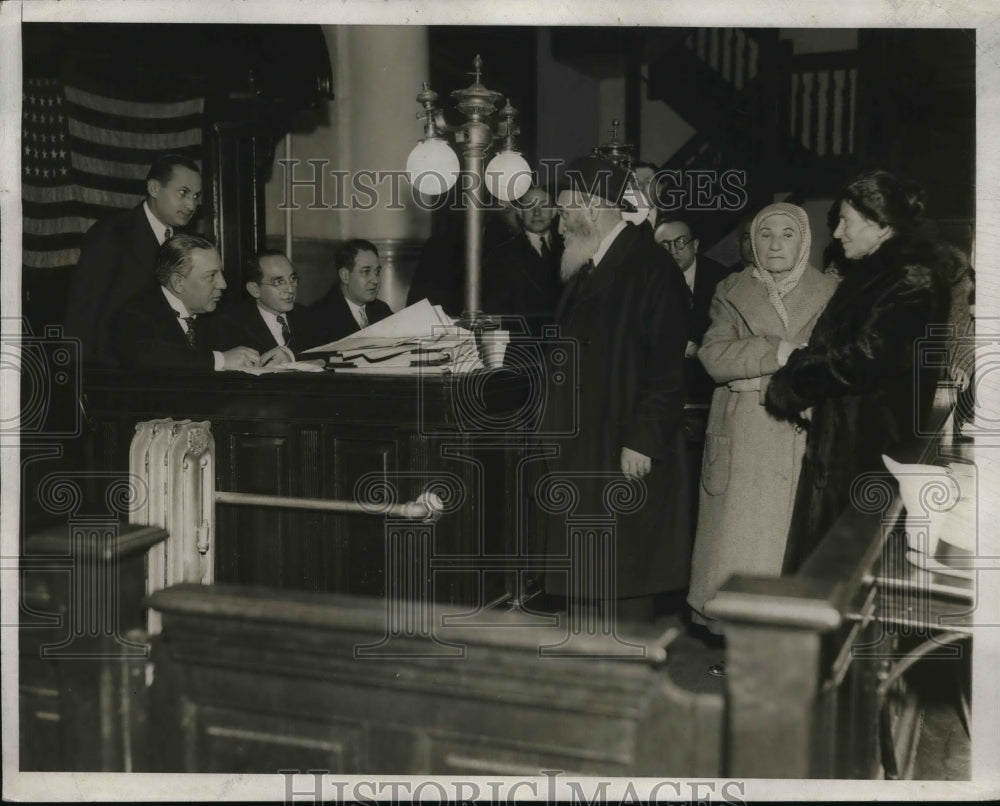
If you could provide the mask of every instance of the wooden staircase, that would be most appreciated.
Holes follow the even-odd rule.
[[[720,210],[698,222],[702,237],[711,243],[728,233],[743,214],[771,202],[777,193],[790,193],[789,201],[832,194],[856,169],[858,58],[857,50],[793,55],[790,42],[780,40],[778,30],[734,28],[696,28],[650,55],[647,82],[647,98],[666,103],[698,131],[661,167],[674,170],[745,170],[747,203],[743,211]]]

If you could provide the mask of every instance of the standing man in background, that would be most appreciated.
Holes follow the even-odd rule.
[[[562,252],[562,240],[553,229],[555,211],[550,194],[543,188],[534,185],[515,204],[520,231],[484,256],[482,310],[491,315],[522,317],[527,323],[529,334],[540,335],[542,326],[552,322],[562,287],[559,278],[559,268]]]
[[[199,165],[185,157],[171,153],[161,157],[152,164],[146,176],[146,197],[143,203],[132,209],[116,213],[95,223],[86,235],[70,289],[65,324],[66,336],[81,338],[81,355],[84,363],[113,364],[112,336],[109,331],[110,317],[119,306],[139,291],[153,284],[158,248],[169,238],[191,222],[201,200],[202,182]]]

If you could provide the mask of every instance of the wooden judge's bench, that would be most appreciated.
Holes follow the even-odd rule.
[[[732,579],[717,600],[727,627],[729,677],[706,684],[701,658],[677,630],[620,624],[612,631],[578,613],[553,616],[510,606],[529,592],[536,562],[523,538],[535,528],[528,470],[540,457],[529,436],[544,400],[528,371],[504,369],[461,376],[385,377],[216,374],[187,378],[109,373],[88,376],[84,391],[87,435],[79,505],[66,520],[30,535],[24,547],[21,647],[21,769],[254,773],[314,769],[340,773],[526,775],[557,769],[568,775],[823,778],[905,776],[919,728],[918,698],[898,665],[929,641],[938,657],[966,644],[973,593],[922,584],[898,555],[900,504],[891,489],[866,512],[846,512],[800,574],[789,579]],[[155,553],[178,538],[170,530],[127,523],[129,506],[111,491],[124,477],[136,424],[161,419],[209,423],[214,452],[199,444],[193,456],[211,456],[209,484],[197,496],[226,494],[368,502],[364,511],[328,512],[214,499],[214,518],[195,530],[184,556],[211,567],[211,584],[170,584],[144,596]],[[442,500],[437,519],[385,513],[378,506],[415,501],[430,487]],[[914,446],[910,459],[963,456],[969,446],[934,437]],[[94,520],[100,504],[121,514]],[[935,613],[922,611],[931,591]]]

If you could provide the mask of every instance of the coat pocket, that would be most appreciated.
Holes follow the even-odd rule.
[[[702,484],[709,495],[721,495],[726,491],[730,475],[731,459],[731,437],[715,434],[708,432],[706,436],[702,468]]]

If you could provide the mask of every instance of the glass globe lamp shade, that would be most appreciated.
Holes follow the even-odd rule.
[[[453,149],[442,139],[428,138],[416,146],[408,156],[406,167],[410,182],[417,191],[428,196],[437,196],[450,190],[456,183],[460,167],[459,160]]]
[[[530,189],[532,182],[530,166],[520,153],[513,151],[502,151],[491,160],[486,169],[486,183],[488,191],[496,198],[505,202],[511,202],[520,198]]]

